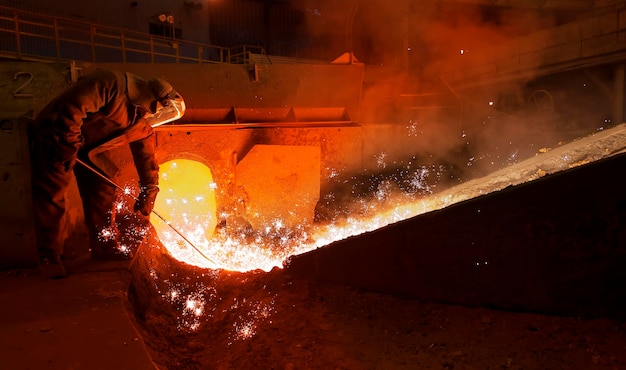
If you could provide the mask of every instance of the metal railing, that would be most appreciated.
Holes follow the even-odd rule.
[[[265,54],[264,48],[260,46],[241,45],[230,48],[170,38],[78,21],[0,6],[0,57],[24,60],[44,60],[102,62],[109,63],[225,63],[244,64],[249,63],[251,54]]]

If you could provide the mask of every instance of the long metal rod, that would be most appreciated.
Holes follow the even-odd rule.
[[[212,263],[217,265],[214,261],[209,258],[176,228],[167,220],[153,209],[151,212],[154,214],[164,222],[176,233],[186,242],[190,245],[203,257]],[[136,201],[140,200],[133,195],[126,192],[126,190],[98,171],[83,161],[77,158],[77,162],[97,175],[108,183],[120,190],[125,194],[130,197]]]

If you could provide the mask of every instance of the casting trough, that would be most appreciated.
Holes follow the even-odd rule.
[[[268,272],[257,270],[241,273],[217,269],[203,269],[177,261],[155,240],[141,248],[133,268],[131,295],[138,315],[143,318],[180,320],[181,302],[170,299],[173,289],[183,296],[202,296],[205,311],[219,312],[226,307],[218,298],[236,285],[238,291],[263,289],[286,276],[338,284],[427,301],[566,315],[623,317],[626,306],[625,292],[626,234],[622,228],[626,219],[626,196],[623,191],[626,141],[626,127],[621,125],[536,156],[482,178],[473,180],[435,195],[442,209],[423,214],[288,258],[282,269],[278,267]],[[197,318],[199,326],[205,320],[217,321],[212,314],[207,319]]]

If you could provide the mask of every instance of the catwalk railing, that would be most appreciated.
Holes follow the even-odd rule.
[[[108,63],[229,63],[242,64],[249,63],[251,53],[265,55],[264,47],[244,45],[232,47],[224,47],[170,38],[78,21],[0,6],[0,57],[24,60],[53,60],[65,61],[69,60]]]

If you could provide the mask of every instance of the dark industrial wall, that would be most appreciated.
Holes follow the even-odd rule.
[[[171,14],[174,18],[173,26],[182,32],[182,37],[186,40],[200,42],[208,42],[208,11],[206,5],[207,1],[197,1],[142,0],[82,1],[78,0],[58,1],[34,0],[4,0],[2,5],[18,9],[80,21],[88,23],[93,23],[146,33],[150,32],[150,23],[158,24],[157,14]],[[195,5],[200,3],[202,7]]]
[[[61,2],[53,2],[42,0],[5,0],[2,6],[78,21],[112,27],[169,37],[173,34],[180,39],[226,47],[248,45],[264,47],[267,54],[321,60],[332,60],[347,51],[355,51],[364,61],[378,65],[403,65],[407,60],[408,37],[407,32],[409,15],[405,1],[389,6],[382,0],[363,2],[350,2],[331,0],[304,2],[296,0],[286,1],[239,0],[218,1],[196,0],[136,0],[119,0],[92,2],[72,0]],[[160,13],[171,17],[172,23],[159,21]]]
[[[209,2],[208,7],[210,27],[210,43],[223,46],[246,45],[256,45],[265,47],[268,54],[277,55],[298,56],[299,49],[306,46],[305,9],[296,3],[280,1],[263,1],[238,0],[232,1]]]

